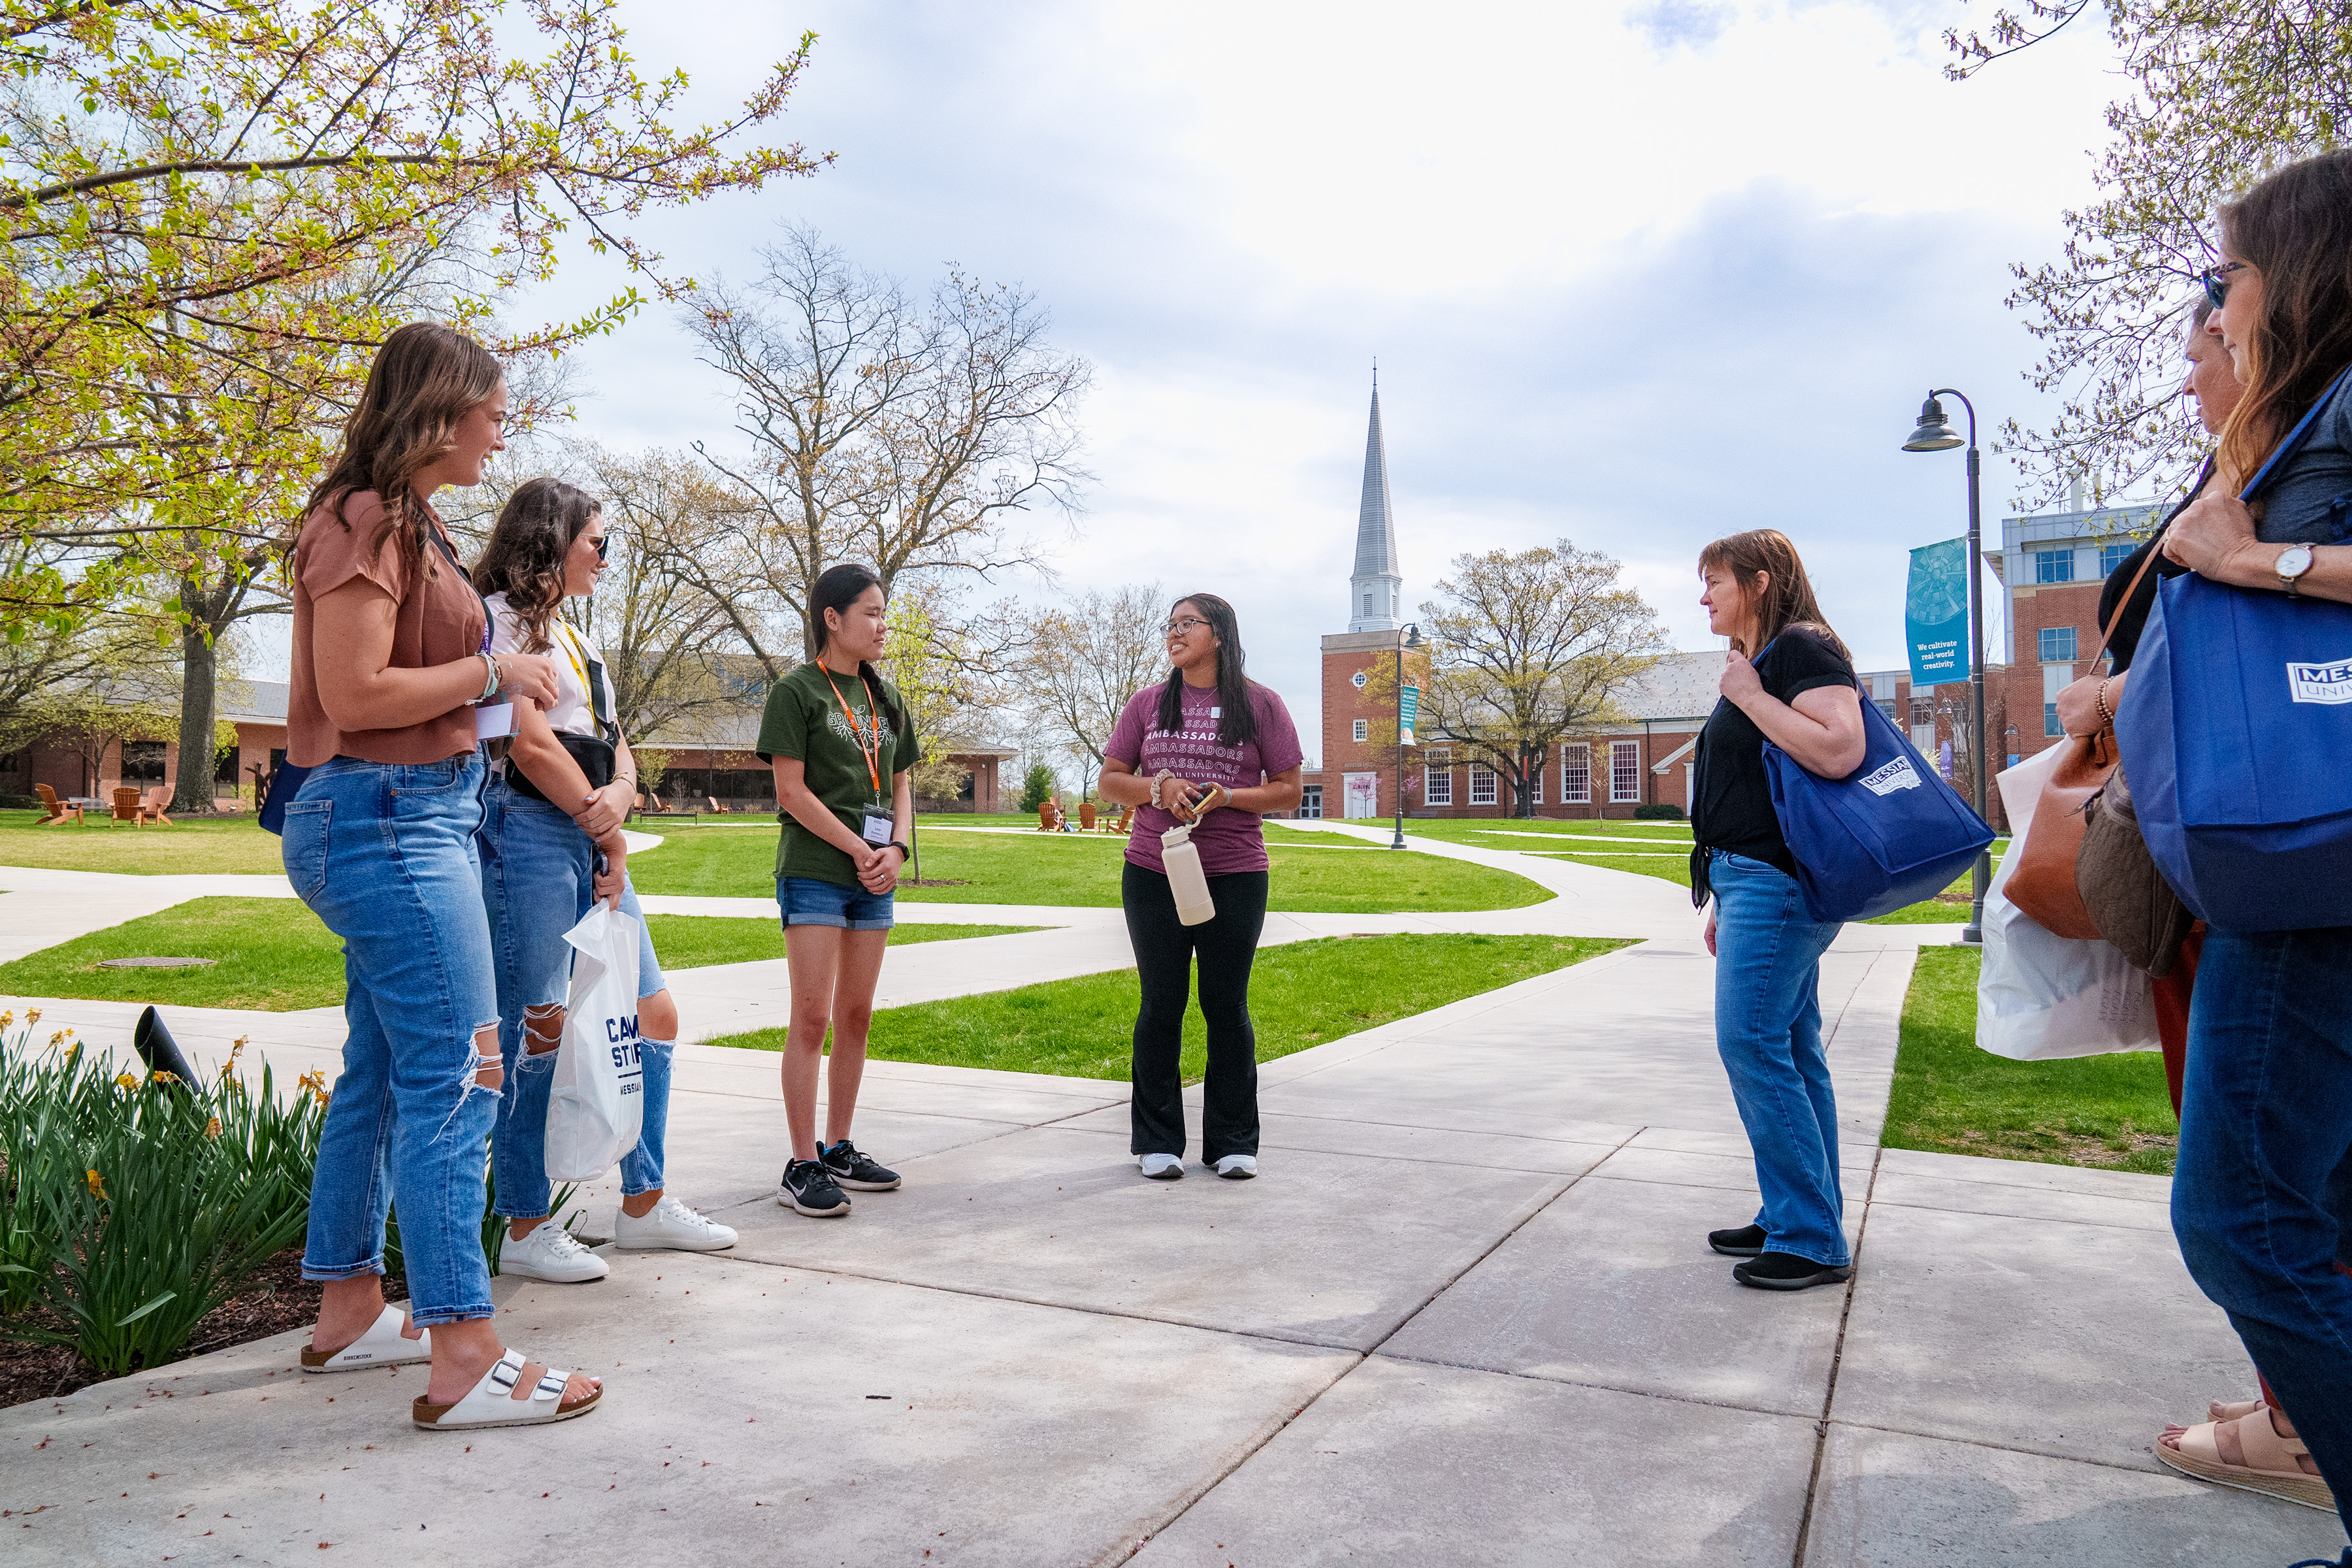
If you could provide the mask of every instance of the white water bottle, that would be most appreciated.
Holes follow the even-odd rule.
[[[1197,849],[1190,842],[1191,826],[1183,824],[1162,833],[1163,865],[1181,923],[1189,925],[1203,923],[1214,918],[1215,910]]]

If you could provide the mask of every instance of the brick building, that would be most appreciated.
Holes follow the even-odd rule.
[[[2044,750],[2061,736],[2054,705],[2058,691],[2092,669],[2088,658],[2099,645],[2098,600],[2105,579],[2157,528],[2166,510],[2161,503],[2147,501],[2005,518],[2000,550],[1986,552],[1986,560],[2006,590],[2005,700],[2014,722],[2006,752],[2021,759]]]
[[[1397,810],[1394,668],[1402,637],[1401,583],[1379,403],[1374,388],[1346,631],[1323,636],[1321,768],[1305,772],[1301,816],[1391,818]],[[1688,815],[1697,737],[1716,702],[1724,654],[1708,651],[1669,654],[1617,695],[1625,719],[1547,748],[1534,787],[1534,814],[1549,818],[1630,818],[1642,806],[1669,806]],[[1864,694],[1907,733],[1918,750],[1968,794],[1970,701],[1968,683],[1947,683],[1915,695],[1907,669],[1862,672]],[[1498,817],[1512,815],[1516,804],[1509,780],[1455,748],[1433,744],[1407,749],[1402,776],[1407,816]],[[2022,695],[2038,677],[2012,659],[1986,668],[1987,726],[1995,738],[1990,771],[2047,744],[2037,722],[2030,744],[2010,726],[2009,713],[2033,714]],[[2088,626],[2095,609],[2096,580],[2072,595],[2013,591],[2009,623],[2032,642],[2045,626]],[[2021,524],[2036,524],[2025,551],[2024,575],[2061,570],[2032,556],[2076,537],[2050,519],[2011,519],[2012,542]],[[2091,573],[2108,542],[2104,532],[2084,549],[2083,574]],[[2131,521],[2145,532],[2141,509],[2080,517]],[[2019,568],[1988,553],[2005,582],[2018,584]],[[2094,628],[2079,636],[2083,654],[2096,644]],[[2074,643],[2049,644],[2071,658]],[[1996,791],[1988,807],[2000,825]]]

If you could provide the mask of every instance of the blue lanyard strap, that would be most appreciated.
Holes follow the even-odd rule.
[[[2277,447],[2242,491],[2240,497],[2241,502],[2251,501],[2276,468],[2298,448],[2317,419],[2352,377],[2352,367],[2348,367],[2330,385]]]

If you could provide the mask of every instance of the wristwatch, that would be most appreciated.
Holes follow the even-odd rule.
[[[2300,543],[2289,547],[2275,559],[2274,569],[2285,592],[2291,596],[2300,596],[2299,585],[2301,578],[2312,569],[2315,560],[2313,544]]]
[[[895,847],[900,850],[902,857],[902,861],[911,861],[912,856],[911,848],[906,844],[896,840],[892,840],[885,844],[883,847]]]

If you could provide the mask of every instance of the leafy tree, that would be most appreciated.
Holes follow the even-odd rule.
[[[593,250],[616,252],[667,298],[686,286],[624,226],[646,212],[818,167],[800,148],[759,145],[808,56],[808,37],[727,121],[695,128],[671,124],[686,81],[638,78],[608,0],[396,0],[378,6],[311,8],[289,0],[110,0],[106,5],[0,0],[0,53],[16,79],[0,97],[0,205],[8,253],[0,288],[0,531],[77,543],[89,559],[0,579],[0,626],[86,618],[134,581],[167,582],[184,623],[185,740],[201,743],[212,722],[210,648],[237,618],[283,607],[254,586],[269,577],[378,341],[401,320],[424,312],[450,317],[516,357],[547,353],[620,324],[641,304],[634,288],[574,321],[505,332],[491,311],[507,289],[552,274],[559,234],[577,226]]]
[[[2214,259],[2214,210],[2277,165],[2339,146],[2352,109],[2352,10],[2340,0],[2107,0],[2104,11],[2126,86],[2105,110],[2115,138],[2096,166],[2096,199],[2063,216],[2070,235],[2059,261],[2012,268],[2019,283],[2007,302],[2023,310],[2043,353],[2027,378],[2039,389],[2062,395],[2061,413],[2046,429],[2007,423],[2000,445],[2021,454],[2036,488],[2029,500],[2053,501],[2078,478],[2099,498],[2127,493],[2147,479],[2168,485],[2202,461],[2204,435],[2179,409],[2180,343],[2196,298],[2194,276]],[[2029,0],[2021,7],[2000,7],[1985,33],[1948,32],[1952,77],[1960,80],[2081,19],[2090,0]]]
[[[1055,797],[1058,784],[1053,770],[1044,763],[1031,764],[1025,776],[1020,807],[1024,812],[1034,813]]]
[[[1437,584],[1441,599],[1423,605],[1423,628],[1432,638],[1420,697],[1419,735],[1448,743],[1487,763],[1511,784],[1515,816],[1533,816],[1533,784],[1552,744],[1619,716],[1613,700],[1629,680],[1652,666],[1669,640],[1637,591],[1619,584],[1620,563],[1601,552],[1577,549],[1564,538],[1554,547],[1456,556],[1452,576]],[[1374,678],[1395,690],[1391,661],[1377,660]]]

